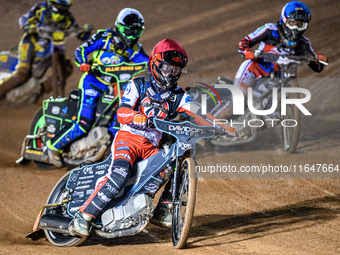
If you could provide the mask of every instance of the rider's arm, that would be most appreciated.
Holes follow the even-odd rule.
[[[268,23],[261,27],[260,27],[253,32],[248,35],[240,40],[238,44],[238,51],[242,54],[240,55],[244,55],[248,52],[250,52],[252,47],[257,44],[261,42],[266,41],[268,37],[271,32],[275,27],[273,23]]]
[[[184,117],[191,118],[196,124],[204,126],[212,126],[212,124],[197,114],[200,108],[194,101],[192,101],[188,92],[185,92],[177,108],[176,112],[180,114]]]
[[[134,80],[131,80],[128,84],[124,92],[121,102],[120,106],[118,107],[117,114],[117,119],[119,123],[124,124],[128,124],[132,123],[133,117],[136,115],[141,114],[140,112],[133,110],[133,109],[137,102],[139,98],[139,93],[134,82]]]
[[[94,34],[91,38],[91,39],[84,43],[75,50],[75,62],[78,67],[82,64],[84,63],[88,63],[88,61],[87,56],[91,53],[97,50],[99,50],[103,47],[105,43],[103,39],[107,37],[108,32],[105,30],[101,30],[96,34]]]
[[[77,36],[78,39],[82,41],[84,41],[88,40],[91,35],[93,28],[92,24],[84,24],[83,28],[82,28]]]
[[[42,4],[35,4],[31,9],[30,11],[20,17],[18,21],[20,28],[24,30],[24,32],[29,33],[34,33],[37,26],[38,27],[40,25],[40,21],[37,16],[36,13],[38,11],[43,8]]]
[[[213,124],[222,129],[230,135],[236,135],[236,131],[233,127],[227,126],[224,124],[218,121],[214,121],[214,119],[210,119],[211,123],[199,115],[197,114],[200,108],[194,101],[192,101],[188,92],[185,92],[184,96],[182,98],[177,110],[178,113],[185,117],[190,117],[192,121],[199,125],[204,126],[213,126]],[[214,118],[211,114],[209,115],[213,118]],[[209,119],[209,117],[207,114],[207,118]]]
[[[141,115],[141,113],[137,111],[132,110],[130,106],[125,104],[121,104],[118,109],[117,112],[117,119],[119,123],[124,124],[131,124],[134,117],[134,116],[139,115]]]
[[[90,36],[93,29],[93,26],[90,24],[85,24],[82,29],[80,29],[73,16],[70,12],[65,18],[66,18],[66,24],[71,24],[65,29],[70,29],[75,31],[79,31],[77,38],[82,41],[84,41],[88,40]]]
[[[316,54],[310,43],[309,39],[307,37],[303,36],[301,40],[302,40],[302,43],[300,47],[301,55],[312,56],[316,59],[326,62],[327,62],[327,57],[322,54]],[[317,61],[311,61],[308,65],[312,70],[319,73],[319,72],[323,71],[324,67],[324,65]]]

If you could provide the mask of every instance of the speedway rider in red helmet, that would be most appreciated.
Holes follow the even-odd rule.
[[[181,75],[188,61],[186,52],[182,45],[171,39],[164,39],[155,46],[149,58],[149,65],[151,72],[146,73],[144,77],[139,77],[134,79],[129,82],[123,96],[122,101],[117,111],[118,120],[122,125],[121,129],[118,131],[112,144],[112,162],[104,179],[76,214],[70,225],[70,231],[81,236],[88,236],[90,223],[113,197],[121,191],[125,184],[128,178],[132,167],[136,159],[140,158],[144,159],[150,157],[158,152],[158,147],[162,134],[160,131],[147,125],[148,119],[155,117],[167,120],[174,117],[178,114],[188,117],[193,117],[196,123],[202,125],[210,125],[209,123],[191,111],[194,108],[188,93],[178,86],[177,82]],[[228,130],[234,133],[235,129]]]

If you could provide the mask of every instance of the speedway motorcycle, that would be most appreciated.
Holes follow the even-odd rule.
[[[120,125],[116,120],[116,111],[119,104],[124,87],[128,81],[147,68],[147,62],[139,63],[127,63],[123,62],[115,65],[104,65],[92,64],[91,71],[102,76],[112,81],[114,91],[103,91],[93,85],[93,89],[97,90],[101,93],[95,111],[95,121],[91,129],[86,135],[67,146],[61,156],[64,165],[69,169],[76,167],[85,162],[97,162],[108,156],[111,142]],[[69,125],[76,121],[81,101],[81,91],[77,89],[71,92],[68,98],[51,98],[43,101],[42,107],[35,116],[30,127],[29,133],[25,138],[22,145],[21,156],[17,163],[25,164],[30,161],[34,162],[39,169],[49,169],[54,168],[49,161],[45,144],[50,139],[65,125]]]
[[[215,146],[233,146],[248,143],[254,141],[258,136],[259,130],[276,127],[280,122],[282,126],[281,130],[284,150],[289,153],[294,153],[298,145],[301,120],[301,112],[295,104],[286,104],[286,115],[281,115],[281,96],[282,88],[298,88],[297,77],[297,70],[300,65],[304,63],[308,64],[311,61],[318,61],[317,59],[305,56],[279,55],[261,52],[254,52],[258,59],[262,59],[266,62],[271,63],[275,63],[280,66],[280,71],[270,74],[270,78],[265,78],[257,80],[255,85],[252,89],[253,107],[258,110],[267,110],[271,109],[273,100],[273,89],[277,90],[277,107],[275,111],[268,115],[257,115],[251,112],[247,105],[243,115],[234,115],[226,121],[236,129],[239,136],[231,138],[214,137],[208,141]],[[227,84],[232,86],[233,82],[231,80],[220,77],[217,80],[214,88],[206,84],[198,84],[192,88],[193,92],[197,94],[197,89],[205,85],[205,91],[208,91],[211,96],[209,97],[208,106],[211,111],[208,113],[216,117],[223,107],[225,109],[232,103],[232,95],[229,90],[218,88],[219,85]],[[300,98],[300,93],[287,93],[287,99],[296,99]],[[214,98],[214,95],[221,99],[219,104]],[[322,64],[326,65],[328,64],[322,61]]]
[[[155,193],[169,181],[173,184],[171,190],[173,199],[172,204],[172,241],[175,248],[183,248],[187,241],[193,217],[195,204],[197,180],[195,168],[195,145],[197,140],[201,138],[208,138],[220,133],[226,134],[215,127],[199,126],[188,121],[182,122],[166,121],[154,118],[152,124],[166,136],[158,153],[145,160],[137,161],[133,168],[132,173],[124,188],[104,209],[96,218],[92,224],[90,235],[94,233],[103,238],[112,238],[135,235],[144,229],[152,217],[154,209],[153,202]],[[100,181],[104,177],[111,162],[111,155],[104,161],[97,164],[84,166],[64,175],[52,190],[45,206],[43,206],[38,215],[33,228],[34,232],[30,233],[27,237],[36,240],[45,235],[50,242],[57,246],[78,246],[84,242],[88,237],[72,236],[69,231],[69,225],[74,215],[91,194]]]
[[[41,26],[36,29],[39,38],[37,42],[41,48],[36,54],[40,61],[33,61],[31,78],[23,84],[13,89],[6,94],[6,101],[11,104],[15,105],[30,104],[35,102],[45,93],[53,92],[53,97],[64,97],[64,90],[67,78],[72,72],[72,63],[65,57],[66,45],[66,41],[68,38],[77,36],[82,31],[74,28],[66,30],[61,30],[57,28],[49,26]],[[17,49],[11,49],[13,50],[0,52],[0,79],[4,79],[11,75],[19,61],[17,53]]]

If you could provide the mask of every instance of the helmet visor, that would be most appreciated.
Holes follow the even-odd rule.
[[[305,22],[301,20],[289,19],[287,19],[287,21],[286,26],[290,29],[292,30],[295,29],[299,31],[303,31],[307,29],[308,23],[309,22]]]

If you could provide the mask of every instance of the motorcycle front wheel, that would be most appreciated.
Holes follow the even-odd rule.
[[[297,147],[297,146],[299,139],[300,127],[301,117],[301,113],[298,107],[294,104],[287,104],[286,107],[286,115],[282,116],[282,135],[284,147],[285,151],[289,153],[294,153]],[[289,80],[285,85],[285,87],[299,87],[296,81],[294,80]],[[297,93],[289,93],[287,97],[291,99],[295,98],[299,98],[299,94]]]
[[[54,232],[49,230],[44,230],[45,234],[47,238],[53,245],[61,247],[67,247],[78,246],[86,241],[87,237],[73,236],[68,235]],[[53,189],[47,201],[47,204],[53,204],[61,201],[68,197],[68,191],[66,187],[67,181],[71,172],[69,172],[63,176]],[[55,214],[66,217],[70,217],[67,212],[67,206],[65,203],[64,205],[48,208],[46,208],[44,213],[49,214]]]
[[[195,169],[195,162],[192,158],[188,158],[183,161],[180,170],[180,175],[178,195],[175,200],[172,215],[172,238],[173,246],[179,249],[183,248],[186,244],[189,234],[192,223],[194,212],[196,197],[197,185],[197,181]]]

